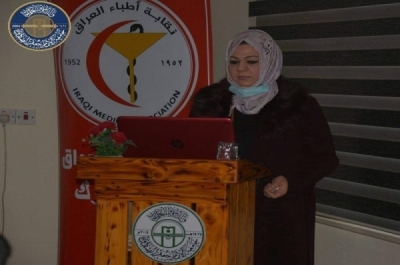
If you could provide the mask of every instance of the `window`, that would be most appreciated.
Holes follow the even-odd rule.
[[[293,81],[303,84],[319,102],[329,123],[340,164],[337,170],[316,185],[318,215],[334,216],[395,233],[400,235],[400,3],[395,1],[372,1],[364,0],[336,1],[314,0],[303,2],[290,0],[280,1],[257,1],[249,3],[249,17],[255,19],[255,24],[250,27],[266,31],[276,40],[283,52],[284,60],[283,76]]]

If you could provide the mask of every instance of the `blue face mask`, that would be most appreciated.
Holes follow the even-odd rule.
[[[263,85],[261,86],[244,88],[235,86],[234,87],[233,85],[229,87],[229,91],[230,91],[236,95],[241,98],[244,98],[254,96],[259,94],[266,93],[269,91],[269,86],[267,85]]]

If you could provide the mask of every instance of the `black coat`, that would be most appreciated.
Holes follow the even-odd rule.
[[[309,265],[314,264],[315,197],[314,192],[314,186],[319,180],[333,172],[339,163],[335,152],[329,127],[315,98],[309,95],[300,85],[286,81],[283,77],[277,80],[279,90],[278,94],[256,115],[245,115],[235,110],[234,121],[235,132],[238,137],[239,149],[243,149],[241,157],[263,165],[270,169],[273,173],[272,177],[262,179],[257,183],[256,206],[254,264],[259,265],[273,264],[278,265]],[[229,85],[226,80],[202,89],[193,98],[190,117],[228,117],[233,94],[228,89]],[[289,185],[287,195],[277,199],[269,199],[263,195],[263,187],[269,183],[274,176],[282,175],[286,177]]]

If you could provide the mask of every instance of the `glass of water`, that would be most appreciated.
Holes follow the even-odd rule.
[[[219,142],[218,147],[216,160],[237,160],[239,159],[238,154],[238,146],[236,143],[226,142]]]

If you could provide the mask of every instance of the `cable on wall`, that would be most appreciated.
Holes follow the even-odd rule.
[[[4,235],[5,225],[5,197],[7,178],[7,150],[6,131],[6,124],[9,120],[9,116],[4,114],[0,116],[0,121],[2,124],[4,139],[3,137],[4,143],[4,173],[3,184],[3,188],[1,192],[1,204],[2,220],[1,235]]]

